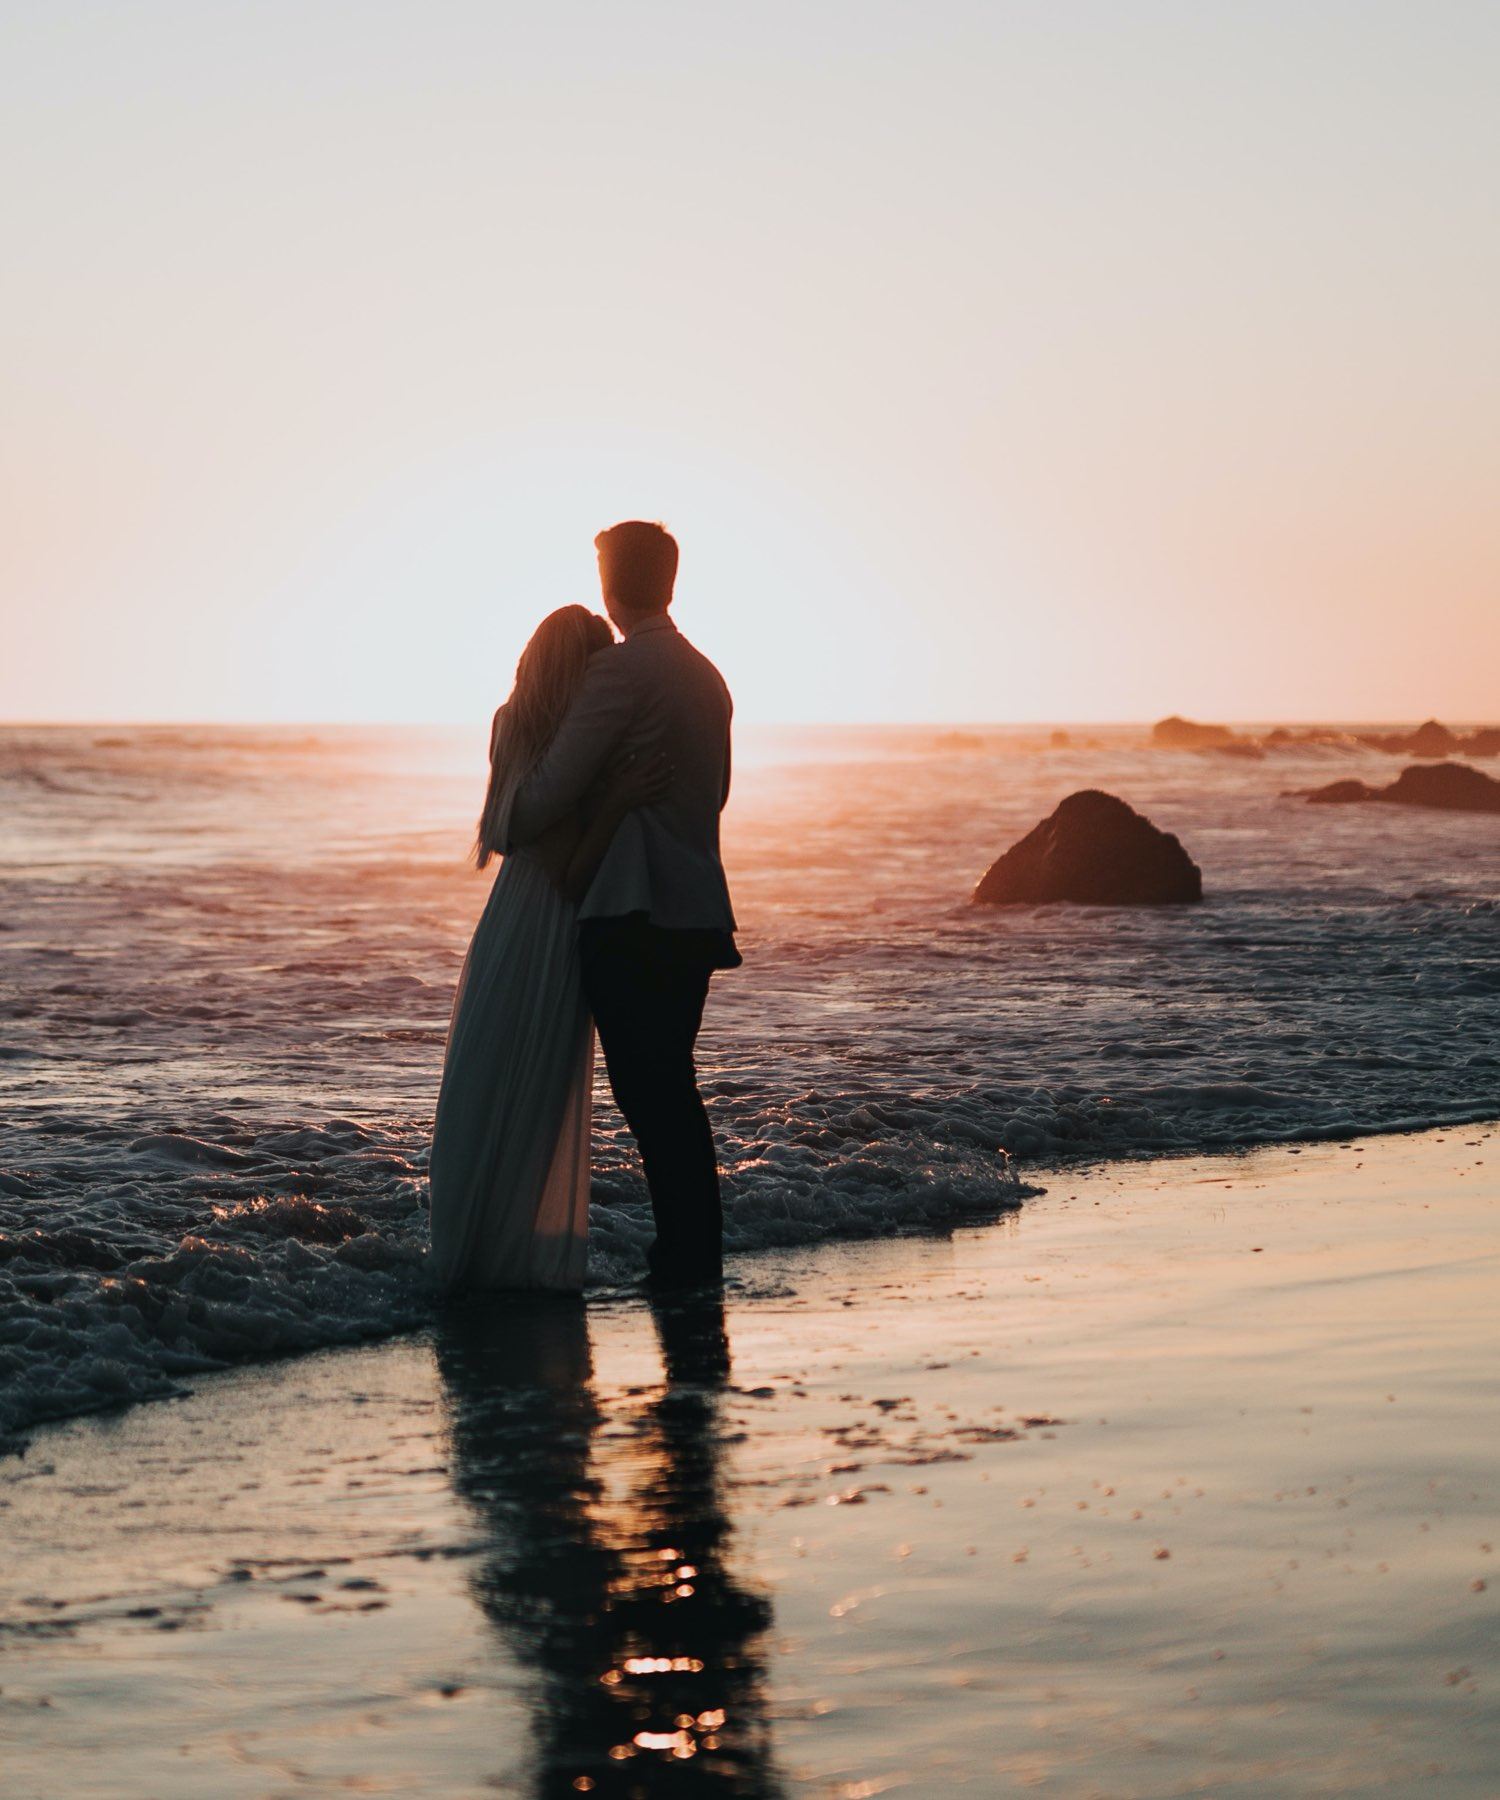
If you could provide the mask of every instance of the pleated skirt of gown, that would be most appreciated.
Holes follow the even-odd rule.
[[[577,1290],[583,1285],[587,1255],[593,1049],[593,1027],[582,991],[575,907],[560,896],[538,863],[523,851],[505,857],[469,947],[455,996],[430,1155],[430,1268],[444,1290],[526,1288]]]

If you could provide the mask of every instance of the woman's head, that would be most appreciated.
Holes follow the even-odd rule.
[[[608,624],[581,605],[567,605],[551,613],[540,623],[522,652],[517,667],[511,703],[550,720],[554,732],[592,653],[613,641]]]
[[[547,750],[579,685],[591,655],[613,642],[607,622],[580,605],[569,605],[550,613],[537,628],[519,658],[512,694],[497,715],[491,741],[491,770],[487,794],[477,833],[475,855],[481,869],[499,849],[498,832],[503,802]]]

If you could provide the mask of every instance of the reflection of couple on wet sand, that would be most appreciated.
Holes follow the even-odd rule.
[[[680,635],[669,616],[678,560],[677,542],[659,525],[626,521],[595,539],[605,608],[621,635],[579,605],[546,617],[521,655],[513,691],[493,721],[490,779],[475,846],[479,865],[504,857],[460,974],[435,1122],[430,1166],[432,1267],[445,1288],[580,1288],[587,1259],[593,1033],[598,1032],[614,1097],[640,1148],[657,1230],[648,1257],[651,1287],[671,1291],[721,1279],[721,1209],[713,1138],[696,1082],[693,1052],[713,971],[738,966],[733,917],[719,853],[719,819],[730,781],[730,694],[716,669]]]
[[[455,1308],[439,1332],[438,1355],[449,1404],[455,1488],[477,1515],[485,1540],[469,1581],[474,1598],[517,1659],[535,1678],[533,1792],[539,1796],[709,1794],[765,1797],[778,1791],[770,1766],[760,1640],[770,1619],[766,1602],[738,1585],[728,1567],[731,1533],[725,1514],[721,1390],[729,1368],[721,1302],[707,1295],[653,1307],[666,1370],[666,1387],[654,1398],[611,1407],[607,1429],[593,1388],[586,1309],[578,1303],[520,1300],[500,1308],[480,1302]]]

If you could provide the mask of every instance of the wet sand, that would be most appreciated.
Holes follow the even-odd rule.
[[[659,1795],[1287,1795],[1500,1793],[1497,1512],[1500,1131],[1473,1126],[1414,1137],[1125,1166],[1057,1178],[1016,1216],[956,1234],[740,1258],[724,1315],[618,1298],[456,1316],[434,1334],[203,1379],[188,1398],[45,1430],[0,1472],[0,1746],[6,1796]]]

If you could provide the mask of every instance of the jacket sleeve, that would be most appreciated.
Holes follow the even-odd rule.
[[[732,766],[732,739],[733,701],[728,689],[720,677],[720,684],[723,695],[725,709],[724,724],[724,748],[722,784],[719,808],[721,813],[727,805],[731,788]]]
[[[612,753],[619,749],[636,710],[635,686],[617,648],[600,650],[590,662],[578,691],[547,753],[519,787],[512,811],[508,835],[508,848],[531,842],[576,807],[598,777]]]

